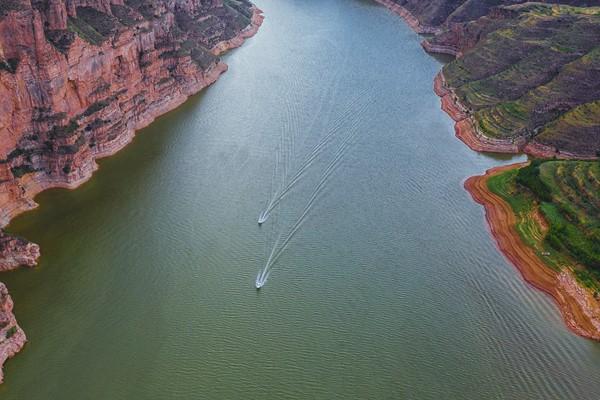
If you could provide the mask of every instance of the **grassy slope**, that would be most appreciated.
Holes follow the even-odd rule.
[[[554,269],[573,268],[578,278],[583,284],[600,292],[600,162],[566,161],[535,161],[530,166],[515,170],[510,170],[488,179],[488,188],[509,203],[517,216],[517,229],[523,241],[536,250],[538,256]]]
[[[457,89],[457,94],[471,110],[481,132],[491,137],[506,138],[519,136],[536,137],[537,141],[568,151],[593,154],[600,151],[600,8],[581,8],[566,6],[550,6],[539,4],[509,7],[513,16],[501,19],[486,19],[486,23],[492,25],[492,31],[462,57],[444,67],[444,74],[449,85]]]

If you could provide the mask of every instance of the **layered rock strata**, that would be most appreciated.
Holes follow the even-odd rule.
[[[104,0],[88,1],[70,0],[28,1],[12,0],[0,13],[0,98],[4,99],[0,106],[0,227],[7,225],[11,218],[24,211],[35,207],[34,196],[42,190],[53,187],[74,188],[89,178],[97,167],[96,160],[114,153],[131,141],[136,130],[146,126],[158,116],[180,105],[191,95],[214,82],[228,67],[217,58],[219,54],[242,43],[244,39],[254,34],[262,22],[261,12],[245,0]]]

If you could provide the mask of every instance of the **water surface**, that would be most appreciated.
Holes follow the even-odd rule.
[[[442,64],[421,50],[420,39],[396,16],[366,0],[258,0],[267,17],[258,35],[225,58],[231,68],[215,85],[147,128],[123,152],[103,161],[93,179],[75,191],[53,190],[39,195],[40,208],[17,219],[9,229],[42,245],[40,267],[2,275],[16,303],[15,313],[31,342],[6,365],[6,383],[0,387],[0,398],[5,399],[441,399],[600,399],[600,346],[569,333],[549,298],[528,286],[498,252],[484,225],[483,211],[461,187],[464,179],[495,165],[516,161],[475,154],[454,138],[451,120],[439,109],[439,100],[432,92],[432,79]],[[327,134],[333,138],[311,162],[266,223],[259,227],[256,219],[276,190],[286,184]],[[278,238],[282,241],[298,225],[271,271],[270,279],[259,293],[252,285]]]

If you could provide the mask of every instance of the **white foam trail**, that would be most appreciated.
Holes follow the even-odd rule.
[[[267,273],[267,278],[271,268],[278,260],[296,233],[301,227],[304,222],[314,203],[318,197],[327,181],[337,168],[351,145],[352,140],[360,133],[360,130],[355,130],[349,135],[348,135],[323,173],[319,182],[313,191],[307,203],[304,208],[302,213],[293,225],[289,232],[280,246],[278,246],[278,243],[282,236],[280,236],[273,247],[268,259],[263,270],[263,274]]]
[[[297,231],[300,229],[313,205],[325,184],[339,165],[342,159],[350,145],[350,140],[354,138],[357,134],[355,131],[343,144],[336,154],[336,156],[329,165],[323,174],[321,179],[315,188],[301,215],[294,224],[282,244],[279,250],[275,253],[272,252],[265,268],[266,269],[270,268],[279,258]],[[275,249],[278,246],[274,246]]]
[[[338,132],[342,125],[346,120],[342,118],[339,118],[336,124],[328,133],[312,150],[302,164],[299,169],[289,182],[283,187],[281,191],[275,193],[275,197],[272,197],[265,210],[260,214],[258,222],[260,224],[264,223],[269,217],[270,212],[281,202],[285,196],[300,179],[312,164],[326,146],[334,137]],[[362,107],[348,117],[353,117],[352,126],[355,127],[361,116],[364,114],[370,103],[366,103]],[[349,113],[353,110],[346,110]]]

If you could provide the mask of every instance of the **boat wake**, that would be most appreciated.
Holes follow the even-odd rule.
[[[272,267],[278,260],[305,221],[315,202],[325,187],[330,178],[342,162],[357,136],[361,132],[358,128],[358,123],[354,123],[349,132],[340,145],[334,155],[333,158],[322,173],[320,179],[311,194],[301,213],[289,230],[286,235],[280,235],[275,242],[271,250],[264,268],[257,276],[255,285],[258,290],[265,284],[269,276]],[[259,225],[268,219],[268,209],[260,214],[259,219]]]
[[[366,91],[359,94],[357,98],[347,106],[346,110],[335,120],[333,126],[329,129],[327,133],[313,148],[306,157],[301,165],[296,172],[282,188],[276,192],[268,203],[266,208],[260,213],[257,224],[261,225],[268,219],[272,211],[283,199],[298,182],[311,166],[317,158],[335,138],[341,130],[346,124],[350,123],[350,134],[347,136],[353,136],[356,126],[366,112],[370,103],[365,101],[358,109],[356,106],[359,100],[366,96]],[[287,170],[284,174],[287,175]],[[344,140],[343,147],[346,140]]]
[[[327,90],[328,94],[322,97],[319,112],[313,113],[314,118],[306,129],[312,132],[317,121],[327,125],[325,133],[303,158],[297,167],[294,165],[296,135],[299,131],[297,109],[293,106],[300,102],[286,99],[287,118],[282,127],[280,140],[275,152],[275,161],[269,198],[258,217],[258,225],[262,226],[271,216],[275,217],[279,214],[275,212],[282,200],[302,181],[305,175],[318,164],[321,156],[329,157],[329,162],[321,172],[320,176],[299,215],[286,232],[275,233],[277,229],[274,221],[266,232],[268,236],[265,245],[266,263],[255,278],[255,286],[258,291],[266,284],[272,269],[305,222],[314,204],[326,188],[330,178],[341,164],[361,131],[360,125],[374,101],[368,89],[355,94],[337,113],[323,112],[323,108],[333,103],[333,94],[337,93],[337,86],[341,80],[338,76],[335,85]],[[293,90],[291,96],[296,95],[298,91]],[[333,149],[330,153],[327,149]]]

